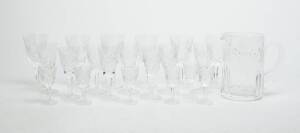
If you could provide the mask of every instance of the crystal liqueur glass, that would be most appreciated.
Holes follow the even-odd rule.
[[[114,96],[112,94],[112,89],[116,88],[115,80],[116,78],[116,68],[118,64],[120,56],[121,45],[122,46],[124,42],[124,36],[120,34],[104,34],[106,35],[101,35],[100,39],[100,43],[98,46],[98,53],[100,61],[100,64],[103,72],[102,73],[102,77],[104,77],[104,82],[102,82],[102,84],[104,91],[104,96],[106,96],[109,98],[114,98]]]
[[[201,40],[196,40],[194,44],[194,52],[197,64],[198,70],[198,86],[197,88],[192,90],[191,93],[192,94],[197,96],[198,92],[202,94],[200,98],[196,98],[196,102],[200,104],[205,104],[209,105],[213,103],[212,102],[208,97],[208,90],[210,83],[210,74],[209,57],[206,43],[204,43],[204,40],[199,39]]]
[[[78,94],[76,94],[76,89],[75,83],[76,77],[74,74],[76,69],[77,69],[89,63],[88,56],[88,49],[89,39],[87,36],[81,35],[68,35],[70,36],[66,36],[66,44],[59,47],[59,53],[60,59],[64,72],[67,76],[69,82],[68,85],[69,92],[67,97],[73,100],[77,100],[80,98]]]
[[[146,34],[143,34],[135,36],[135,40],[141,53],[141,57],[146,71],[146,93],[142,94],[142,98],[153,100],[160,100],[162,99],[160,95],[158,95],[156,90],[158,86],[156,85],[158,84],[156,79],[157,74],[160,69],[160,62],[159,51],[158,36],[154,35]]]
[[[121,57],[122,67],[121,69],[122,73],[122,77],[124,82],[122,87],[122,91],[125,91],[129,98],[126,102],[130,104],[135,104],[138,102],[132,98],[133,95],[138,93],[138,91],[136,88],[136,81],[138,77],[138,74],[139,72],[137,59],[138,55],[138,49],[133,37],[131,36],[127,36],[127,37],[124,44],[122,45],[121,52]]]
[[[175,89],[177,89],[178,84],[180,80],[180,70],[178,66],[177,52],[176,51],[175,47],[171,44],[170,39],[170,38],[166,36],[162,36],[159,41],[160,47],[160,54],[165,74],[165,78],[167,83],[167,87],[170,91],[171,95],[170,98],[166,99],[165,102],[165,103],[170,104],[177,104],[179,103],[179,99],[177,98]]]
[[[53,97],[54,89],[53,91],[52,86],[55,80],[56,75],[56,50],[55,43],[50,43],[49,38],[48,40],[48,35],[44,34],[28,34],[30,35],[25,35],[23,38],[27,55],[29,59],[33,65],[35,69],[35,76],[37,81],[45,88],[46,88],[46,92],[48,97],[48,99],[45,103],[52,105],[57,103],[57,102]]]

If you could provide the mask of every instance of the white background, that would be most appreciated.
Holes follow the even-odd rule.
[[[15,132],[60,132],[64,133],[87,132],[139,133],[143,132],[152,133],[213,132],[230,133],[234,132],[289,133],[300,132],[300,100],[299,95],[300,89],[298,84],[300,73],[299,69],[300,43],[300,2],[295,0],[163,0],[0,0],[0,118],[0,132],[6,133]],[[241,31],[262,32],[267,36],[267,43],[275,42],[282,45],[284,50],[284,60],[266,84],[267,91],[264,99],[258,102],[242,103],[223,100],[216,101],[214,105],[209,107],[190,104],[182,104],[174,107],[161,104],[144,103],[134,107],[116,104],[102,103],[87,107],[82,107],[63,103],[53,107],[24,103],[23,97],[31,96],[29,89],[35,83],[32,77],[32,69],[26,58],[22,39],[22,35],[31,32],[41,32],[50,34],[60,38],[69,33],[86,33],[96,36],[101,33],[109,32],[136,33],[150,32],[155,33],[190,33],[194,34],[221,33],[228,31]],[[270,65],[268,58],[273,59],[272,55],[267,55],[266,65]]]

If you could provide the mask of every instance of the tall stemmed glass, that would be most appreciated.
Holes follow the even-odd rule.
[[[54,83],[56,75],[56,53],[55,44],[49,42],[48,37],[46,34],[30,34],[23,37],[24,42],[27,55],[29,59],[33,65],[35,69],[35,76],[37,81],[45,88],[46,88],[46,92],[48,96],[48,101],[47,99],[46,104],[48,104],[52,105],[57,103],[57,102],[53,97],[54,89],[53,91],[52,86]]]
[[[74,74],[76,69],[77,69],[86,64],[88,64],[89,60],[88,59],[88,48],[89,38],[88,36],[80,35],[71,35],[66,37],[66,45],[60,46],[59,49],[59,53],[60,59],[64,72],[67,76],[69,82],[68,85],[69,92],[67,97],[73,100],[77,100],[80,99],[80,95],[76,94],[76,88],[75,83],[76,77]]]
[[[208,104],[208,105],[212,104],[212,101],[208,98],[207,93],[208,93],[208,89],[210,82],[210,71],[209,58],[208,51],[206,43],[204,43],[204,41],[200,39],[198,39],[194,44],[194,51],[195,57],[197,61],[198,71],[199,88],[198,89],[194,89],[190,92],[192,93],[196,93],[201,92],[202,96],[201,98],[196,99],[197,103],[202,104]]]
[[[121,47],[123,45],[124,41],[124,36],[120,34],[105,34],[100,37],[101,42],[99,46],[98,44],[98,53],[100,61],[100,64],[103,71],[102,75],[104,78],[104,83],[102,83],[103,87],[104,87],[105,95],[109,97],[109,98],[113,98],[112,91],[112,90],[115,86],[114,81],[115,83],[116,75],[116,68],[119,60]]]
[[[147,34],[143,34],[141,35],[137,35],[135,38],[136,43],[141,53],[142,60],[144,64],[146,71],[146,81],[147,79],[146,87],[148,92],[147,92],[144,94],[142,94],[142,97],[147,99],[154,100],[161,100],[161,96],[157,94],[157,91],[155,90],[158,86],[157,85],[156,78],[158,70],[159,72],[160,66],[159,47],[158,40],[158,36],[154,35]]]
[[[127,37],[124,44],[122,45],[121,54],[121,58],[122,66],[121,70],[122,72],[122,76],[124,83],[122,87],[121,91],[125,91],[129,98],[129,99],[125,101],[128,102],[130,104],[136,104],[137,102],[137,101],[133,99],[132,95],[137,94],[138,92],[138,90],[136,88],[136,81],[138,77],[139,71],[138,63],[137,61],[138,53],[138,49],[136,44],[132,36],[127,36]]]
[[[166,82],[167,82],[167,86],[170,90],[171,94],[171,97],[166,100],[165,99],[165,103],[170,104],[177,104],[179,103],[179,99],[176,96],[176,90],[175,90],[178,86],[178,85],[180,78],[180,71],[178,66],[178,62],[176,48],[171,44],[170,39],[169,37],[161,37],[160,42],[160,52],[162,63],[164,69]]]
[[[173,46],[174,45],[176,49],[178,62],[178,65],[180,69],[180,73],[181,87],[183,91],[188,92],[191,90],[189,89],[194,89],[195,87],[196,80],[197,74],[196,59],[195,59],[193,46],[194,40],[193,36],[187,35],[174,35],[176,36],[171,36],[171,41]]]

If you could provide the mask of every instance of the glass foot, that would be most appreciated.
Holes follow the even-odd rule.
[[[140,92],[134,89],[130,89],[124,88],[126,89],[120,89],[118,92],[119,94],[128,96],[129,95],[138,95],[139,93]]]
[[[202,94],[203,93],[203,89],[197,88],[199,89],[192,89],[190,92],[190,94]]]
[[[179,100],[174,98],[171,98],[167,99],[163,102],[170,105],[174,105],[179,104]]]
[[[80,99],[76,101],[76,104],[81,105],[91,105],[92,103],[90,100],[86,99]]]
[[[141,99],[148,100],[158,101],[162,100],[162,97],[159,95],[157,95],[153,93],[145,93],[140,95]]]
[[[115,95],[111,92],[109,91],[105,91],[107,92],[102,93],[96,96],[99,98],[106,101],[117,101],[117,102],[121,99],[119,97]]]
[[[127,100],[123,100],[122,102],[129,105],[135,105],[139,102],[137,100],[131,99],[125,99]]]
[[[80,96],[75,94],[66,94],[65,96],[68,100],[75,101],[80,98]]]
[[[196,101],[197,104],[208,105],[213,105],[213,102],[207,98],[201,98]]]
[[[58,102],[56,100],[52,99],[45,101],[45,104],[48,105],[56,105]]]
[[[59,91],[54,89],[44,89],[43,88],[42,93],[47,94],[51,93],[53,95],[58,95],[59,93]]]

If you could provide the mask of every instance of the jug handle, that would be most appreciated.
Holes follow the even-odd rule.
[[[268,69],[265,70],[264,75],[267,77],[276,70],[281,63],[282,63],[284,54],[284,50],[281,44],[279,43],[271,42],[273,43],[267,43],[267,44],[265,48],[265,52],[264,50],[265,55],[267,54],[271,47],[276,47],[277,51],[277,58],[274,65]],[[265,56],[264,57],[265,59]]]

